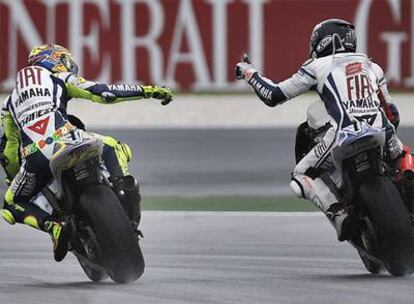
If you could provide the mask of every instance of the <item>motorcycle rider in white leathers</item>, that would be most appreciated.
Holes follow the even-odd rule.
[[[362,120],[376,128],[386,128],[386,149],[391,160],[397,159],[403,153],[403,145],[395,134],[395,129],[388,118],[383,108],[389,108],[392,102],[388,92],[383,70],[365,54],[356,53],[356,45],[355,26],[348,22],[338,19],[329,19],[316,25],[311,35],[310,48],[310,59],[301,66],[298,72],[291,77],[279,83],[275,83],[261,75],[248,60],[247,56],[236,67],[236,78],[245,79],[264,103],[272,108],[303,93],[310,91],[317,91],[330,117],[330,123],[332,127],[328,129],[322,140],[310,150],[308,154],[296,165],[290,185],[294,193],[298,196],[312,201],[329,219],[336,229],[339,241],[349,240],[353,219],[346,205],[331,189],[321,177],[313,176],[312,172],[323,166],[327,160],[334,145],[338,130],[349,127],[357,128]],[[341,183],[336,179],[336,185]]]

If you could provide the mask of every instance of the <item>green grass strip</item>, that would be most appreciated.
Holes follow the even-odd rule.
[[[150,196],[148,197],[144,197],[142,202],[144,210],[181,211],[275,211],[279,212],[308,211],[318,211],[310,201],[302,200],[292,197],[275,197],[245,196],[215,196],[195,197],[161,196]]]

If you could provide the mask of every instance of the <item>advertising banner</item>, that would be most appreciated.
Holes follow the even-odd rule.
[[[282,80],[298,70],[299,66],[308,58],[309,39],[313,27],[322,20],[330,18],[341,18],[353,22],[357,28],[358,49],[371,57],[383,67],[391,88],[414,90],[414,0],[294,0],[163,0],[0,0],[0,90],[4,92],[13,87],[16,71],[25,65],[31,47],[44,43],[57,43],[67,47],[71,50],[80,68],[81,75],[88,79],[109,83],[143,83],[168,85],[183,91],[235,91],[247,88],[237,83],[234,78],[234,66],[243,52],[247,52],[252,62],[263,74],[276,81]]]

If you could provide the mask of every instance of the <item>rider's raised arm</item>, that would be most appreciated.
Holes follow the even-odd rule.
[[[259,72],[254,69],[251,64],[243,62],[238,64],[239,72],[253,89],[261,100],[268,106],[273,107],[312,89],[317,85],[317,79],[312,67],[312,60],[309,60],[302,65],[298,72],[293,75],[289,78],[279,83],[276,83],[267,78],[262,76]]]
[[[157,86],[146,86],[136,85],[116,84],[110,85],[92,82],[87,80],[72,73],[67,72],[65,73],[60,73],[55,75],[64,81],[68,90],[69,97],[89,99],[94,102],[103,103],[116,103],[129,100],[136,100],[144,98],[154,98],[163,100],[163,104],[167,104],[172,98],[172,93],[170,89]]]

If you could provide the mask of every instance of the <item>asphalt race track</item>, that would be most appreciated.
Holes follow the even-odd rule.
[[[142,241],[147,267],[144,276],[137,282],[127,285],[117,285],[110,282],[98,283],[89,282],[74,257],[70,255],[60,264],[53,262],[50,241],[47,236],[28,227],[18,226],[13,227],[1,222],[0,227],[0,295],[1,303],[150,303],[340,303],[383,304],[412,303],[414,294],[414,277],[394,278],[387,275],[373,276],[365,271],[356,253],[349,245],[336,242],[334,233],[328,222],[319,214],[238,213],[144,212],[143,227],[145,237]]]
[[[100,134],[112,136],[129,144],[133,151],[133,159],[129,165],[131,173],[139,179],[142,193],[146,195],[177,195],[184,196],[207,195],[265,195],[291,194],[288,184],[290,179],[290,173],[294,164],[294,129],[128,129],[124,130],[120,129],[103,130],[99,129],[94,131]],[[0,182],[0,188],[3,192],[6,186]]]
[[[289,186],[290,176],[295,164],[294,153],[295,129],[289,128],[281,129],[170,129],[112,130],[97,130],[102,134],[108,134],[127,142],[135,152],[134,159],[130,166],[131,172],[140,179],[142,193],[146,195],[183,195],[187,196],[202,195],[261,195],[265,196],[282,195],[292,195]],[[401,139],[410,144],[414,147],[414,128],[400,128],[399,132]]]
[[[130,172],[139,178],[143,195],[177,195],[181,196],[226,195],[272,196],[279,195],[292,195],[289,187],[290,175],[295,165],[294,152],[295,129],[289,128],[277,129],[129,129],[93,130],[101,134],[110,135],[128,143],[134,152],[133,160],[130,164]],[[400,128],[399,133],[402,139],[414,147],[414,128]],[[5,190],[4,184],[0,183],[0,190]]]
[[[262,195],[291,194],[288,185],[290,177],[291,167],[294,163],[293,148],[295,130],[291,129],[163,129],[142,129],[140,130],[99,130],[100,133],[113,135],[129,144],[135,153],[134,161],[131,165],[131,172],[140,178],[143,193],[151,195],[230,195],[234,194],[245,195]]]

